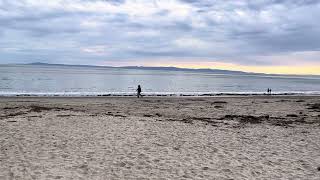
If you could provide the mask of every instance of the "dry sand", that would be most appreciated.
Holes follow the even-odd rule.
[[[74,98],[56,97],[48,98],[32,97],[0,98],[0,179],[135,179],[309,179],[320,179],[320,120],[320,97],[295,96],[289,97],[268,97],[183,97],[177,98],[167,97],[163,98],[149,97],[139,99],[135,98],[107,97]]]

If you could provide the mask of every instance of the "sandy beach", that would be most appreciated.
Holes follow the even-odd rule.
[[[320,178],[320,96],[240,96],[238,97],[145,97],[141,99],[130,97],[0,97],[0,179],[103,179],[298,179],[315,180]]]

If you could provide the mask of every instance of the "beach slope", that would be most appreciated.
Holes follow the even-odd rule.
[[[309,179],[320,179],[320,96],[256,96],[248,97],[156,97],[137,98],[125,97],[83,97],[79,98],[65,97],[0,97],[0,179],[159,179]]]

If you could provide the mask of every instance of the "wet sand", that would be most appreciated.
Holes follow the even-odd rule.
[[[248,96],[246,97],[146,97],[138,99],[131,97],[83,97],[79,98],[63,97],[0,97],[0,179],[309,179],[320,179],[320,96]]]

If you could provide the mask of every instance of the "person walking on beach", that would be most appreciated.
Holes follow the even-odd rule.
[[[142,86],[138,85],[137,92],[137,96],[138,98],[143,96],[141,94],[142,89],[141,91],[141,87]]]

